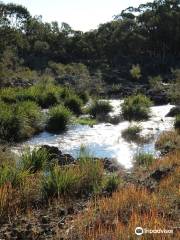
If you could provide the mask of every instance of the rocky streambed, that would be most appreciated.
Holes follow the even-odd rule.
[[[159,134],[165,130],[169,130],[173,128],[174,118],[166,116],[169,112],[174,106],[169,104],[165,105],[151,107],[151,116],[148,121],[144,121],[139,123],[142,129],[141,135],[150,138],[149,142],[144,143],[140,144],[132,142],[127,142],[122,136],[123,129],[124,130],[131,124],[127,121],[122,121],[116,125],[106,122],[96,124],[92,126],[78,124],[69,126],[67,131],[61,134],[51,134],[47,132],[43,132],[36,136],[25,142],[17,148],[22,148],[26,146],[30,146],[32,148],[40,146],[45,145],[53,146],[59,148],[62,152],[62,154],[70,154],[73,158],[77,158],[79,154],[81,147],[84,146],[92,157],[113,159],[117,161],[120,165],[123,165],[127,170],[133,166],[133,156],[139,152],[144,152],[153,154],[158,156],[159,152],[155,148],[155,142]],[[110,115],[113,117],[118,116],[121,112],[121,105],[122,101],[116,100],[110,100],[110,102],[113,107],[113,111]]]

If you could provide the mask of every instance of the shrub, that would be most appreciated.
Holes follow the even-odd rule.
[[[128,121],[134,120],[138,121],[143,120],[145,120],[149,118],[149,114],[150,110],[149,108],[151,107],[152,103],[149,98],[143,95],[140,94],[138,95],[131,96],[125,99],[122,105],[122,113],[125,120],[130,120]]]
[[[64,105],[71,110],[74,114],[78,115],[82,113],[81,106],[82,108],[82,101],[78,96],[74,95],[70,97],[66,99],[65,98],[65,102]]]
[[[89,107],[88,112],[89,114],[95,118],[96,117],[100,115],[107,115],[112,111],[112,107],[109,102],[105,101],[96,101]]]
[[[44,85],[46,84],[39,84],[35,86],[33,86],[30,88],[29,88],[27,92],[30,98],[35,98],[36,102],[43,108],[47,108],[54,105],[58,103],[58,94],[62,90],[54,85],[50,84]]]
[[[163,86],[162,82],[162,78],[159,74],[159,76],[151,77],[149,77],[149,82],[151,89],[153,89],[155,91],[162,91],[164,87]]]
[[[138,141],[136,140],[140,139],[140,135],[139,135],[142,129],[139,125],[134,125],[130,126],[126,129],[123,131],[122,130],[122,134],[123,138],[124,138],[128,141]]]
[[[147,167],[151,165],[152,165],[155,160],[155,159],[152,154],[146,153],[141,152],[143,153],[138,153],[135,157],[135,165],[140,166]]]
[[[21,126],[20,135],[21,133],[21,138],[25,138],[30,137],[34,134],[42,129],[42,119],[43,121],[41,110],[35,102],[29,101],[25,101],[23,102],[17,103],[16,107],[15,108],[15,113],[18,117],[23,123],[23,125]]]
[[[40,109],[34,102],[25,101],[27,102],[20,102],[14,105],[8,105],[2,102],[0,104],[1,108],[0,109],[0,137],[2,140],[9,141],[17,141],[22,140],[31,136],[35,133],[41,129],[42,123],[42,117]]]
[[[6,104],[2,102],[0,102],[0,139],[3,140],[8,141],[12,141],[19,140],[20,136],[20,131],[23,125],[22,119],[19,119],[18,116],[15,115],[14,111],[14,107]]]
[[[48,162],[49,158],[50,160],[50,156],[46,149],[41,148],[43,149],[33,149],[32,151],[29,149],[25,150],[21,156],[20,162],[19,164],[21,169],[26,170],[27,170],[31,173],[34,173],[40,170],[42,170],[47,166]]]
[[[78,95],[79,97],[83,102],[85,104],[88,102],[89,98],[89,96],[87,92],[78,92]]]
[[[57,105],[59,106],[52,107],[49,111],[49,118],[47,124],[47,130],[51,132],[58,132],[62,131],[66,129],[67,125],[69,122],[71,116],[71,112],[65,107],[61,105]]]
[[[177,115],[175,121],[174,125],[175,129],[180,130],[180,115]]]
[[[132,67],[130,71],[130,73],[132,77],[132,78],[137,79],[141,78],[141,69],[139,64],[135,65],[132,65]]]
[[[176,149],[180,149],[180,135],[178,135],[178,133],[174,131],[167,131],[165,132],[164,132],[160,135],[155,144],[156,149],[161,151],[162,155],[163,154],[167,153]]]

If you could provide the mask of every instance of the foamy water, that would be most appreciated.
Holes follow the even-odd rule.
[[[173,127],[174,119],[169,117],[165,117],[166,115],[173,106],[174,105],[165,105],[163,106],[156,106],[151,108],[151,118],[147,121],[139,123],[143,127],[142,135],[145,136],[153,135],[154,137],[150,143],[139,146],[136,144],[127,142],[122,138],[121,133],[125,129],[129,126],[129,122],[125,121],[118,124],[119,125],[114,125],[107,123],[103,123],[92,126],[94,127],[79,125],[75,125],[69,126],[68,130],[65,133],[56,135],[44,132],[34,137],[23,145],[27,145],[33,147],[45,144],[58,147],[63,153],[68,153],[77,158],[80,148],[82,145],[87,147],[92,155],[98,157],[105,157],[114,158],[127,169],[132,167],[133,163],[133,157],[138,151],[142,151],[149,152],[155,154],[159,154],[155,150],[154,144],[157,137],[161,132],[165,130],[169,130]],[[113,116],[120,114],[121,109],[120,105],[123,101],[115,100],[109,100],[115,110],[110,114]]]

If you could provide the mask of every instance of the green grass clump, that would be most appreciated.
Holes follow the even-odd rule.
[[[142,130],[142,128],[138,125],[133,125],[131,126],[130,126],[122,132],[122,134],[123,138],[124,138],[128,141],[138,141],[136,140],[140,138],[140,133]]]
[[[58,132],[62,131],[66,129],[68,123],[69,123],[71,115],[71,112],[67,108],[62,105],[58,105],[51,108],[50,108],[48,116],[49,118],[47,124],[47,130],[50,132]]]
[[[45,198],[52,196],[61,196],[59,195],[68,196],[79,196],[82,194],[95,194],[101,191],[103,187],[104,177],[104,169],[101,161],[92,159],[89,155],[84,152],[86,151],[80,152],[80,157],[77,161],[77,165],[61,166],[56,165],[49,170],[45,175],[42,184],[42,191]]]
[[[155,160],[154,156],[152,154],[148,153],[147,153],[141,152],[143,153],[138,153],[135,157],[135,165],[138,166],[148,167],[148,166],[152,165],[152,164]]]
[[[61,195],[70,195],[75,193],[77,189],[76,190],[80,177],[80,173],[78,168],[76,167],[66,167],[54,166],[49,172],[45,174],[42,184],[42,189],[43,195],[45,198],[54,196],[58,197]]]
[[[88,102],[89,98],[89,96],[87,92],[78,92],[78,95],[79,97],[83,102],[85,104]]]
[[[175,121],[174,125],[175,129],[178,129],[176,130],[180,131],[180,115],[177,115]]]
[[[109,174],[105,180],[105,191],[108,191],[106,192],[111,193],[117,191],[120,183],[121,181],[120,177],[116,174],[111,174],[110,176]]]
[[[97,124],[97,123],[96,119],[88,118],[77,118],[73,119],[73,124],[87,125],[92,126],[96,124]]]
[[[40,109],[34,102],[27,101],[25,102],[17,102],[19,103],[13,105],[9,105],[3,102],[0,102],[0,139],[6,141],[19,141],[27,138],[30,137],[37,132],[41,130],[42,120],[42,115]]]
[[[69,96],[71,97],[65,99],[64,105],[71,110],[74,114],[79,115],[83,112],[82,111],[81,108],[83,103],[82,101],[78,96],[74,95],[73,96]]]
[[[133,120],[138,121],[142,120],[146,120],[149,118],[150,108],[152,105],[152,103],[149,98],[141,94],[137,95],[131,96],[125,99],[122,105],[122,114],[125,120],[131,121]]]
[[[28,149],[22,153],[19,164],[21,169],[29,171],[30,173],[34,173],[41,170],[45,169],[45,168],[49,163],[50,155],[46,150],[46,149],[41,148],[43,149],[33,149],[32,151],[29,149]]]
[[[92,117],[96,118],[98,116],[107,116],[112,110],[113,109],[111,105],[108,101],[96,101],[89,107],[88,112]]]

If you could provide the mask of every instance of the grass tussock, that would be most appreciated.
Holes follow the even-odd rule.
[[[94,118],[103,116],[107,116],[112,110],[112,108],[111,104],[107,101],[96,101],[92,103],[92,105],[87,109],[89,110],[87,110],[90,115]]]
[[[176,132],[178,131],[167,131],[163,133],[159,136],[158,140],[157,140],[155,145],[157,150],[160,150],[162,154],[164,154],[172,151],[178,149],[180,149],[180,135]]]
[[[122,104],[122,114],[125,120],[131,121],[133,120],[137,121],[146,120],[149,118],[150,108],[152,105],[152,104],[151,100],[147,97],[141,94],[137,95],[131,96],[127,98],[126,98]]]
[[[67,126],[70,121],[71,113],[68,108],[67,108],[62,105],[58,105],[51,108],[50,109],[48,115],[47,130],[51,132],[59,132],[65,130]]]

